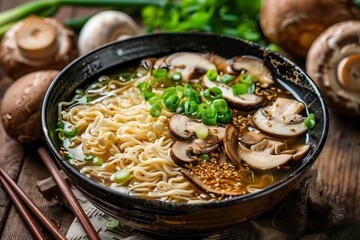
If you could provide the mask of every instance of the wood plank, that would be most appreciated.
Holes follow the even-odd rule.
[[[30,197],[39,208],[59,227],[62,232],[66,233],[74,217],[72,213],[64,206],[60,205],[56,202],[50,203],[46,200],[42,196],[35,186],[37,181],[42,180],[50,176],[49,174],[34,150],[38,147],[30,144],[26,149],[26,157],[23,165],[21,169],[21,174],[19,175],[18,184]],[[1,239],[32,239],[33,237],[26,226],[15,208],[11,208]],[[48,234],[46,230],[40,225],[39,227],[46,233]],[[14,229],[18,229],[15,232]]]
[[[360,221],[360,194],[360,130],[359,119],[340,116],[330,111],[330,125],[328,138],[322,153],[317,161],[315,165],[318,170],[318,179],[323,187],[320,190],[324,197],[338,204],[343,204],[346,208],[346,213],[345,222],[356,222]]]

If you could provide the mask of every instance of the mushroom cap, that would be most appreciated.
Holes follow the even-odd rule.
[[[7,89],[3,98],[1,106],[1,118],[4,128],[8,134],[8,135],[22,143],[30,143],[38,140],[42,138],[41,117],[40,119],[41,111],[41,104],[48,87],[59,72],[54,70],[40,71],[27,74],[16,81]]]
[[[78,44],[80,55],[82,55],[88,52],[105,44],[113,41],[120,40],[139,34],[140,30],[135,21],[127,14],[123,12],[112,10],[107,10],[99,13],[91,17],[86,23],[81,30],[79,34]]]
[[[348,115],[353,115],[360,116],[360,38],[359,34],[360,30],[360,21],[348,21],[336,24],[330,27],[316,39],[309,51],[306,62],[306,69],[308,73],[320,88],[330,107],[335,111]]]
[[[39,70],[54,69],[60,70],[77,57],[78,53],[76,42],[76,36],[75,32],[65,26],[60,22],[51,18],[40,18],[35,16],[31,16],[23,21],[19,22],[6,32],[1,41],[0,48],[0,62],[7,75],[13,79],[16,79],[28,73]],[[44,39],[40,41],[35,35],[32,39],[29,34],[40,32],[38,33],[38,38]],[[54,41],[52,32],[56,35]],[[34,56],[31,58],[28,56]],[[41,28],[36,27],[41,26]]]
[[[275,43],[289,52],[301,57],[305,57],[308,50],[313,42],[325,29],[333,24],[343,21],[356,19],[360,19],[360,14],[353,1],[349,0],[342,1],[330,0],[285,0],[265,0],[263,3],[260,16],[260,22],[261,28],[264,34],[270,41]]]

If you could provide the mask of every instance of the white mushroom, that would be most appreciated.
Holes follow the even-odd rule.
[[[81,55],[86,53],[107,43],[114,41],[123,39],[139,34],[139,29],[135,21],[127,14],[119,11],[111,10],[107,10],[99,13],[90,18],[83,27],[79,35],[78,44],[79,50]]]
[[[255,126],[261,131],[267,134],[278,137],[284,138],[295,137],[303,134],[308,130],[304,124],[305,117],[298,114],[304,109],[304,104],[295,100],[283,98],[278,98],[271,106],[260,109],[253,115],[252,120]]]

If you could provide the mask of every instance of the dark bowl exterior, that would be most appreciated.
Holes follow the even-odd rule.
[[[165,33],[142,36],[110,44],[96,50],[74,61],[60,73],[49,88],[44,100],[42,111],[42,124],[46,140],[58,163],[78,189],[99,209],[115,217],[134,228],[166,236],[190,236],[206,234],[233,226],[240,222],[255,218],[276,204],[298,185],[319,155],[325,143],[328,129],[328,112],[322,96],[314,83],[303,71],[288,60],[278,54],[274,53],[263,47],[234,38],[211,34],[197,33]],[[123,194],[102,185],[82,175],[59,155],[59,147],[55,135],[55,131],[58,114],[58,103],[71,97],[76,89],[93,78],[115,67],[147,57],[166,55],[178,51],[190,51],[214,53],[227,58],[240,55],[250,55],[263,59],[265,63],[279,82],[292,90],[295,96],[308,106],[308,111],[314,113],[318,119],[316,127],[309,135],[308,141],[312,146],[311,151],[299,167],[289,176],[277,183],[261,191],[221,201],[203,204],[183,204],[146,200]]]

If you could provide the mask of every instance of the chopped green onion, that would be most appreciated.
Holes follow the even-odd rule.
[[[93,161],[93,156],[91,155],[89,155],[85,157],[84,160],[85,161]]]
[[[162,109],[161,105],[159,103],[155,103],[150,109],[150,115],[153,117],[159,117],[161,113]]]
[[[216,87],[214,87],[206,89],[203,93],[205,98],[209,101],[213,101],[213,100],[222,98],[222,92],[220,88]]]
[[[217,121],[217,113],[215,109],[213,108],[207,108],[203,113],[201,119],[204,124],[209,125],[216,125]]]
[[[165,99],[164,98],[164,103],[167,109],[168,108],[171,112],[175,112],[180,102],[180,99],[177,94],[174,94],[170,96]]]
[[[70,138],[76,136],[78,130],[77,128],[73,128],[75,129],[71,131],[65,131],[64,129],[58,128],[54,130],[57,132],[61,132],[66,138]]]
[[[161,97],[156,95],[153,96],[148,100],[151,105],[155,104],[156,103],[161,103]]]
[[[186,115],[191,115],[195,113],[196,113],[196,112],[198,108],[198,103],[194,102],[196,101],[191,100],[187,100],[184,105],[184,111]]]
[[[122,169],[116,172],[113,177],[114,181],[119,182],[123,182],[127,181],[130,177],[130,171],[126,168],[124,169]]]
[[[185,88],[185,96],[189,99],[187,100],[192,100],[199,104],[202,102],[201,96],[199,92],[193,89]]]
[[[212,104],[212,106],[216,109],[218,113],[223,114],[227,113],[228,109],[227,102],[223,99],[215,99]]]
[[[306,118],[304,122],[305,126],[309,129],[313,129],[315,127],[316,123],[316,118],[315,114],[311,113],[312,114],[309,114],[307,118]]]
[[[215,69],[211,69],[207,71],[207,78],[211,81],[216,81],[218,76],[218,74],[216,70]]]
[[[220,81],[226,84],[230,83],[231,82],[235,79],[235,77],[229,74],[225,74],[221,76]]]
[[[205,139],[207,138],[209,134],[209,130],[208,129],[204,124],[200,124],[195,130],[196,135],[198,139]]]
[[[174,72],[173,74],[172,72],[171,79],[173,82],[180,82],[182,80],[182,76],[181,72]]]
[[[183,101],[181,101],[178,106],[175,112],[178,114],[183,113],[185,109],[185,102]]]
[[[152,74],[153,77],[158,80],[162,80],[167,79],[167,69],[163,68],[161,69],[153,69]]]
[[[246,84],[242,84],[239,83],[235,84],[232,86],[232,90],[234,95],[240,95],[248,93],[248,86]]]
[[[200,155],[200,159],[205,161],[209,161],[210,160],[210,156],[207,154],[202,154],[204,155]]]
[[[178,84],[175,88],[177,92],[184,93],[185,93],[185,88],[179,85]]]
[[[255,84],[253,83],[250,85],[248,85],[248,93],[254,93],[255,91]]]
[[[94,157],[93,160],[93,165],[97,166],[101,166],[103,162],[103,159],[100,157]]]
[[[139,84],[138,87],[140,91],[140,92],[144,93],[145,92],[152,92],[152,87],[149,83],[145,82],[143,82]]]
[[[155,93],[151,92],[142,92],[142,96],[144,100],[148,101],[149,99],[155,96]]]
[[[220,114],[222,113],[218,113],[217,116],[217,122],[219,123],[228,124],[226,123],[231,123],[232,121],[232,111],[228,108],[226,113]]]
[[[198,105],[197,114],[196,116],[197,118],[201,118],[202,114],[204,113],[205,109],[209,108],[210,105],[207,103],[202,103]]]
[[[114,230],[114,229],[119,227],[120,226],[120,222],[116,220],[111,220],[106,223],[106,228],[109,230]]]
[[[65,125],[66,124],[62,121],[59,121],[57,124],[58,127],[62,129],[64,129]]]
[[[241,83],[249,85],[253,84],[253,83],[258,81],[257,78],[257,77],[247,74],[242,74],[240,77],[240,83]]]
[[[65,159],[68,160],[75,158],[73,157],[75,156],[71,153],[67,152],[65,154]]]
[[[174,87],[170,87],[166,89],[163,91],[163,92],[161,97],[165,100],[170,96],[176,94],[176,88]]]

